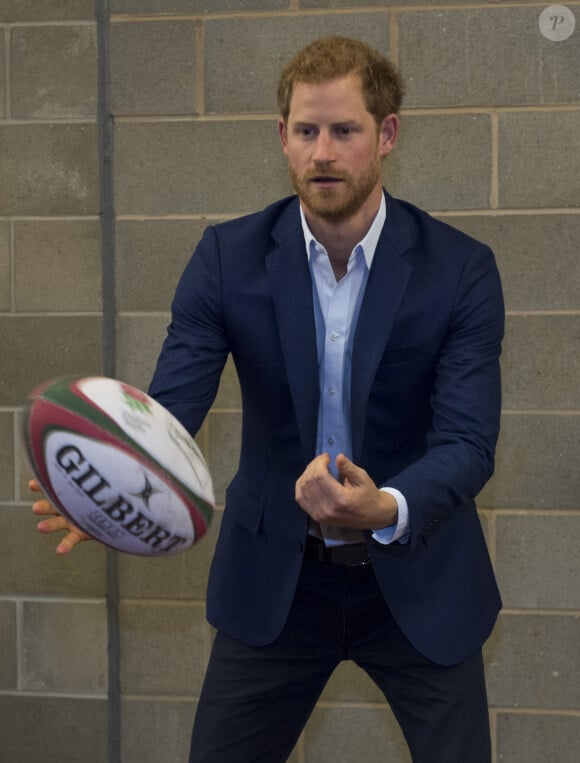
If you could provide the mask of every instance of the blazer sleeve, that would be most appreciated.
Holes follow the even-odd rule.
[[[228,354],[228,342],[223,322],[219,249],[216,234],[210,226],[206,231],[184,271],[178,284],[172,305],[171,319],[149,390],[150,394],[175,415],[193,436],[197,433],[216,396],[220,379]]]
[[[493,473],[495,448],[500,428],[501,396],[500,357],[504,326],[504,306],[500,279],[492,252],[488,247],[479,244],[466,259],[458,284],[448,326],[436,363],[431,397],[432,423],[426,437],[426,450],[422,456],[388,481],[388,485],[402,492],[408,503],[410,515],[411,547],[454,511],[473,505],[474,499]]]

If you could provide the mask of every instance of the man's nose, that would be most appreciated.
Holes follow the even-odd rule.
[[[321,130],[317,137],[314,149],[313,158],[314,162],[329,162],[334,160],[335,158],[334,142],[329,132]]]

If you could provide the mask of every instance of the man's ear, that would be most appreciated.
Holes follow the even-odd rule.
[[[281,116],[278,120],[278,132],[284,153],[288,152],[287,151],[287,126],[285,122]]]
[[[396,114],[388,114],[383,120],[379,129],[379,148],[381,157],[386,157],[395,147],[398,138],[400,121]]]

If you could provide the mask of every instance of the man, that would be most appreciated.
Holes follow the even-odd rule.
[[[503,331],[503,304],[498,273],[489,249],[410,205],[393,199],[382,188],[382,161],[396,146],[402,89],[394,67],[361,42],[335,37],[316,41],[297,54],[281,75],[279,134],[297,196],[276,203],[259,213],[207,229],[177,288],[168,333],[150,390],[195,434],[214,400],[227,355],[233,355],[242,389],[243,423],[239,470],[229,486],[207,594],[208,619],[218,629],[192,734],[190,763],[273,763],[286,760],[333,669],[345,658],[357,662],[381,688],[401,726],[415,763],[489,763],[491,754],[481,647],[496,622],[500,599],[473,499],[492,474],[500,411],[499,353]],[[66,551],[82,537],[71,527],[59,550]],[[40,524],[43,531],[62,529],[65,520],[54,517]],[[41,500],[34,512],[49,511]]]

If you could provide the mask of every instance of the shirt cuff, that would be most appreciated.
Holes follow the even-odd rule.
[[[386,545],[396,541],[402,544],[408,543],[410,533],[408,504],[403,494],[399,491],[393,488],[386,487],[380,489],[388,493],[394,497],[398,506],[398,519],[397,524],[374,531],[372,534],[373,539],[381,544]]]

